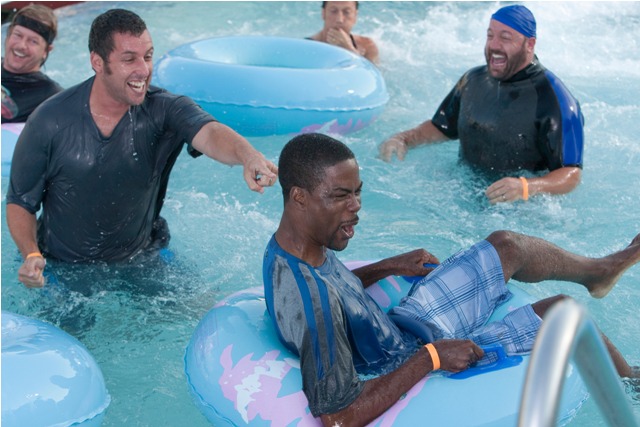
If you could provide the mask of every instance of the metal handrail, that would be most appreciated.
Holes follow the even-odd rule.
[[[583,380],[607,422],[611,426],[637,427],[639,424],[635,417],[628,397],[625,392],[612,360],[596,326],[582,306],[573,300],[566,299],[553,306],[546,315],[535,342],[526,376],[521,403],[518,426],[523,427],[555,427],[558,414],[559,404],[568,363],[572,357],[578,368]]]

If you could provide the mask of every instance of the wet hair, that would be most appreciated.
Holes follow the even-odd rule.
[[[327,1],[323,1],[322,4],[322,8],[323,10],[328,2]],[[357,1],[355,1],[355,6],[357,10],[359,7],[359,2]]]
[[[89,51],[98,54],[106,63],[110,54],[115,49],[114,36],[115,33],[128,34],[138,37],[147,29],[145,22],[136,14],[130,11],[122,9],[112,9],[107,11],[95,18],[91,26],[89,37]]]
[[[293,187],[300,187],[312,193],[322,182],[327,168],[346,160],[355,159],[354,153],[343,143],[331,137],[316,133],[309,133],[296,136],[285,145],[280,155],[278,169],[278,173],[285,204],[288,200],[290,192]]]
[[[47,49],[53,42],[57,35],[58,21],[52,9],[43,5],[34,4],[30,4],[17,12],[13,17],[10,25],[7,31],[7,35],[10,35],[16,25],[21,25],[39,34],[45,40]],[[46,56],[42,61],[40,65],[42,66],[48,58],[48,52]]]

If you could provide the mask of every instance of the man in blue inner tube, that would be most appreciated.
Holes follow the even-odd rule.
[[[596,298],[604,298],[624,271],[640,261],[640,234],[624,249],[602,258],[588,258],[570,253],[544,240],[507,231],[497,231],[469,249],[458,253],[433,269],[424,267],[425,262],[438,264],[438,258],[421,248],[350,271],[333,253],[346,248],[357,226],[363,185],[354,153],[344,144],[326,135],[306,134],[294,138],[283,148],[279,162],[279,179],[283,190],[284,210],[278,229],[267,245],[263,261],[263,276],[267,308],[280,340],[300,358],[303,387],[312,415],[321,417],[325,426],[367,424],[384,412],[430,371],[440,369],[452,372],[463,371],[484,356],[480,345],[501,343],[509,354],[530,352],[542,317],[551,305],[567,297],[559,295],[513,310],[500,321],[484,324],[496,307],[512,296],[505,284],[512,278],[524,282],[538,282],[549,279],[575,282],[582,285]],[[363,289],[388,275],[429,275],[416,284],[393,312],[421,322],[431,330],[436,341],[425,346],[412,335],[401,331]],[[614,346],[604,338],[620,376],[640,376],[638,368],[631,368]],[[359,375],[381,375],[364,381]]]
[[[341,47],[364,57],[377,65],[379,58],[379,54],[377,45],[371,38],[350,33],[356,23],[359,5],[358,1],[322,1],[322,18],[324,22],[323,30],[308,38]]]
[[[510,5],[500,9],[491,16],[485,47],[486,65],[474,68],[465,73],[442,103],[432,118],[412,129],[396,134],[382,143],[379,148],[380,158],[389,162],[394,154],[402,161],[408,150],[420,145],[455,139],[460,140],[460,158],[473,168],[487,175],[494,182],[484,191],[490,203],[511,202],[527,198],[538,193],[563,194],[572,191],[580,183],[583,158],[583,116],[578,102],[556,76],[542,66],[534,52],[536,40],[536,22],[532,13],[522,5]]]
[[[42,274],[45,264],[45,256],[68,262],[131,261],[168,245],[170,236],[167,223],[160,215],[171,169],[186,143],[191,156],[204,155],[229,165],[242,164],[245,181],[251,190],[261,192],[276,181],[277,167],[249,144],[247,140],[225,125],[218,122],[190,99],[149,85],[152,74],[154,47],[145,23],[138,15],[126,10],[114,9],[101,14],[93,21],[89,37],[90,62],[96,76],[45,101],[27,121],[15,148],[7,197],[7,223],[24,261],[18,272],[19,280],[29,287],[41,287],[45,283]],[[35,214],[43,207],[38,220]]]
[[[31,4],[21,9],[15,14],[7,31],[7,36],[5,42],[5,56],[2,60],[1,78],[2,82],[2,123],[20,123],[25,122],[31,113],[46,99],[63,90],[59,84],[44,74],[41,69],[53,49],[53,42],[57,34],[57,19],[52,10],[44,5]]]

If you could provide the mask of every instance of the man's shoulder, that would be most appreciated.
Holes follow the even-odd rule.
[[[274,256],[278,255],[282,252],[284,252],[277,242],[275,238],[275,234],[271,236],[271,237],[267,244],[265,251],[264,258],[264,262],[272,262]]]
[[[462,89],[475,82],[486,82],[487,70],[486,64],[481,66],[474,67],[468,70],[461,76],[456,85],[454,90],[458,91],[462,91]]]
[[[570,100],[577,102],[577,101],[563,81],[553,72],[541,64],[537,59],[523,71],[527,71],[527,77],[537,89],[537,92],[541,94],[546,94],[553,93],[558,98]],[[552,89],[550,91],[540,90],[544,87],[548,87]]]
[[[66,127],[70,123],[78,122],[78,118],[88,101],[88,97],[91,79],[90,79],[67,89],[64,89],[50,97],[39,105],[29,118],[30,121],[38,121],[40,126],[45,126],[48,124],[55,125],[56,128]]]
[[[165,96],[170,97],[177,97],[177,95],[175,95],[163,88],[150,84],[147,92],[147,96],[154,97],[161,97]]]
[[[353,34],[354,39],[355,37],[356,42],[358,45],[371,46],[376,46],[375,42],[372,38],[362,35]]]
[[[292,256],[288,254],[285,250],[281,248],[273,235],[266,246],[263,258],[263,271],[265,282],[265,286],[273,286],[272,280],[276,271],[279,273],[275,276],[282,278],[282,271],[292,269],[290,261],[295,264],[294,260],[289,260]]]
[[[540,67],[540,71],[539,76],[540,76],[545,79],[548,83],[555,86],[556,85],[562,86],[562,87],[566,88],[565,84],[560,77],[558,77],[555,73],[550,70],[543,67]]]
[[[54,80],[42,71],[36,71],[38,72],[29,73],[29,78],[36,82],[59,89],[60,92],[63,88]]]
[[[39,71],[34,73],[30,73],[31,75],[28,82],[23,87],[27,88],[29,92],[39,95],[43,101],[58,93],[62,92],[65,89],[54,80],[42,72]]]
[[[67,108],[73,107],[72,103],[76,102],[80,108],[81,101],[74,101],[74,99],[80,97],[81,99],[84,92],[88,99],[88,96],[90,87],[91,79],[89,79],[67,89],[62,89],[60,92],[43,102],[40,107],[46,109],[54,110],[62,104]]]
[[[154,85],[149,85],[147,92],[147,98],[155,101],[158,100],[162,100],[163,102],[167,100],[190,99],[188,96],[176,94],[165,89]]]
[[[464,73],[461,79],[467,79],[467,80],[486,77],[488,71],[487,70],[487,66],[485,65],[482,65],[471,68]]]
[[[1,70],[3,85],[7,82],[13,82],[17,84],[27,85],[42,84],[50,85],[62,89],[62,88],[57,82],[41,71],[30,72],[17,74],[10,71],[4,68],[4,65]]]
[[[195,101],[186,95],[176,94],[158,86],[150,85],[147,91],[145,102],[145,107],[152,109],[159,108],[165,111],[174,108],[189,108],[189,106],[198,107]]]
[[[559,77],[549,70],[545,68],[535,84],[537,92],[540,94],[540,102],[550,105],[557,106],[564,111],[567,117],[581,117],[574,122],[583,125],[582,114],[578,99],[573,95],[565,83]]]
[[[59,83],[47,75],[41,72],[42,76],[42,80],[48,87],[53,93],[57,93],[63,91],[64,89]]]

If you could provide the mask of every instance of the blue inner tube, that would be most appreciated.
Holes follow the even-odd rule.
[[[75,338],[54,326],[35,319],[8,312],[3,310],[1,314],[2,332],[2,405],[1,423],[3,427],[48,426],[65,427],[70,426],[93,427],[100,426],[110,400],[101,370],[87,349]]]
[[[321,422],[310,414],[306,398],[301,389],[302,381],[298,359],[281,344],[267,312],[262,287],[257,287],[234,294],[223,300],[208,312],[196,328],[185,352],[185,371],[190,391],[198,408],[215,426],[255,426],[288,425],[322,426]],[[497,361],[484,366],[478,366],[454,375],[446,375],[439,371],[428,375],[414,386],[404,397],[370,425],[376,426],[415,426],[429,424],[447,426],[513,426],[517,424],[522,389],[530,356],[506,356],[494,348]],[[575,367],[570,364],[565,381],[557,425],[564,425],[573,418],[589,395]],[[411,287],[411,283],[403,277],[390,276],[369,287],[367,291],[385,311],[395,306]],[[490,320],[502,318],[512,309],[533,301],[532,296],[510,284],[513,297],[497,308]],[[348,263],[349,268],[356,268],[358,263]]]
[[[316,41],[279,37],[247,36],[234,36],[205,39],[183,45],[167,53],[154,66],[153,83],[174,93],[189,96],[220,121],[246,136],[291,134],[323,130],[343,134],[359,130],[370,123],[381,114],[389,98],[384,80],[377,67],[367,60],[344,49]]]

